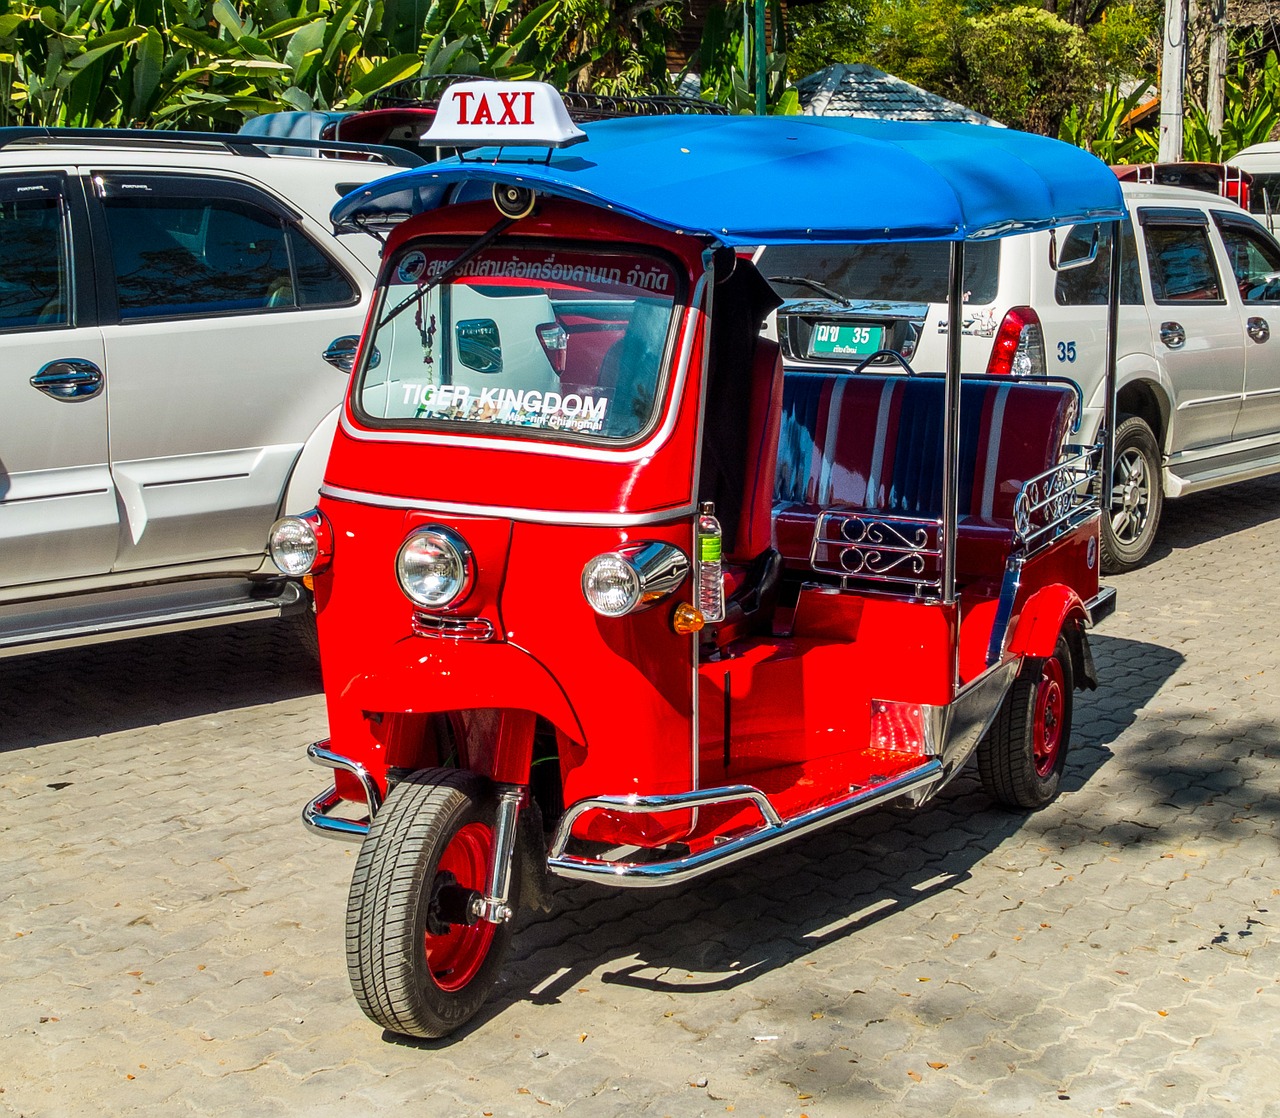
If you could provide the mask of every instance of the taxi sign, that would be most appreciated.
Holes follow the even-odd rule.
[[[574,125],[559,93],[549,83],[474,81],[451,84],[441,96],[436,115],[424,138],[424,142],[441,146],[470,147],[493,145],[533,145],[549,147],[562,147],[587,139],[586,134]]]

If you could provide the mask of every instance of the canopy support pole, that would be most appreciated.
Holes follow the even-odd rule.
[[[1119,221],[1112,224],[1107,322],[1104,414],[1102,420],[1103,447],[1100,466],[1101,472],[1099,490],[1102,517],[1110,517],[1111,509],[1117,405],[1117,384],[1118,322],[1121,291],[1121,268],[1125,221]]]
[[[944,604],[953,604],[956,597],[955,577],[958,512],[958,472],[960,429],[961,346],[963,333],[964,240],[951,241],[948,299],[948,321],[943,434],[943,463],[942,594]]]

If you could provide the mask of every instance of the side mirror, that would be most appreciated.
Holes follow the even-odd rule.
[[[325,361],[341,371],[349,374],[353,368],[360,340],[360,335],[346,335],[334,339],[322,355]],[[380,364],[380,353],[375,345],[370,352],[368,367],[375,368]]]

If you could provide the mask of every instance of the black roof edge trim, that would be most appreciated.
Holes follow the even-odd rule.
[[[155,130],[149,129],[73,128],[34,126],[0,127],[0,150],[13,145],[66,142],[77,144],[130,147],[168,146],[194,148],[220,146],[228,152],[248,157],[270,157],[272,148],[339,152],[375,157],[387,165],[405,168],[423,166],[427,161],[414,152],[391,146],[328,140],[229,133]]]

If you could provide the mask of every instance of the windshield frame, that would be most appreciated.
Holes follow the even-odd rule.
[[[601,433],[567,431],[563,429],[454,419],[434,419],[427,416],[383,418],[369,414],[361,404],[361,389],[384,317],[391,308],[392,279],[398,262],[414,251],[454,253],[456,259],[466,256],[479,238],[453,235],[423,235],[401,242],[384,260],[366,323],[366,333],[357,365],[352,369],[348,400],[350,417],[365,431],[399,439],[427,436],[487,443],[496,438],[504,444],[529,443],[600,450],[626,450],[647,442],[661,426],[671,406],[670,392],[676,364],[690,306],[690,281],[686,264],[674,252],[646,243],[531,237],[501,237],[473,255],[479,260],[488,252],[528,251],[544,253],[550,250],[582,253],[599,256],[628,256],[665,265],[674,275],[674,290],[654,388],[654,407],[637,433],[622,438]],[[452,277],[442,287],[452,285]]]

